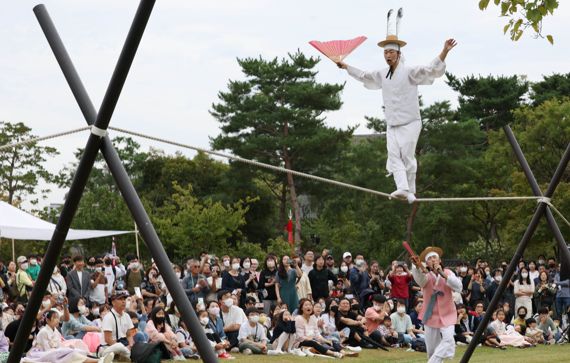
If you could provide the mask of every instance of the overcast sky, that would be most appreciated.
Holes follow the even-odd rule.
[[[381,50],[375,44],[386,36],[386,12],[391,8],[405,8],[399,37],[409,43],[403,51],[408,64],[426,64],[438,54],[446,38],[454,37],[460,43],[447,58],[447,70],[459,76],[474,75],[525,75],[533,82],[545,75],[570,72],[569,1],[562,1],[555,15],[544,24],[544,34],[554,34],[555,45],[526,33],[519,42],[513,42],[501,32],[506,20],[498,16],[499,9],[494,7],[483,13],[478,8],[478,0],[407,1],[271,0],[165,0],[157,2],[112,120],[111,125],[203,147],[209,147],[209,138],[219,134],[218,125],[208,112],[219,91],[225,90],[229,79],[242,79],[236,57],[280,58],[299,49],[307,55],[319,55],[307,42],[311,40],[349,39],[363,34],[370,38],[345,60],[363,69],[384,68]],[[0,14],[0,120],[25,123],[39,136],[84,126],[84,120],[41,31],[32,11],[37,2],[25,0],[1,2]],[[45,1],[47,8],[96,107],[100,104],[138,3],[133,0]],[[335,83],[348,82],[342,96],[344,104],[341,110],[327,114],[327,124],[339,128],[360,124],[357,133],[366,133],[364,116],[382,116],[380,92],[368,91],[325,58],[317,67],[319,81]],[[48,168],[55,172],[73,159],[72,151],[85,145],[86,133],[60,139],[53,144],[62,154],[48,163]],[[419,88],[427,105],[440,100],[449,100],[456,104],[457,95],[440,79],[432,86]],[[61,202],[65,191],[54,191],[47,202]],[[177,150],[168,146],[153,145],[170,153]],[[146,151],[151,144],[143,140],[138,140]]]

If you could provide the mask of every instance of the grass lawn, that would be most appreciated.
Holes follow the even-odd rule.
[[[570,344],[565,345],[545,346],[524,349],[510,348],[506,350],[502,350],[484,347],[478,347],[471,358],[470,362],[492,363],[494,362],[507,363],[516,362],[514,363],[570,362]],[[363,350],[358,358],[344,358],[343,361],[348,362],[360,363],[393,362],[427,362],[427,357],[424,353],[408,352],[398,349],[391,349],[390,352],[371,350]],[[274,363],[283,363],[306,362],[310,359],[324,362],[333,361],[333,359],[319,358],[297,357],[289,355],[277,356],[247,356],[240,354],[234,354],[236,360],[226,360],[226,362],[247,363],[267,362]],[[466,347],[457,347],[456,354],[454,359],[446,362],[459,362]]]

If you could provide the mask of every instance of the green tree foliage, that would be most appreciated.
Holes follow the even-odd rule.
[[[570,97],[570,73],[564,74],[553,74],[549,76],[544,76],[544,80],[531,84],[530,98],[533,106],[538,106],[547,100],[555,98],[560,99],[566,97]]]
[[[210,199],[200,201],[194,196],[190,185],[183,187],[175,183],[173,187],[175,192],[164,204],[152,213],[153,222],[169,255],[174,256],[195,256],[201,251],[207,251],[211,253],[220,255],[229,252],[228,240],[233,236],[239,233],[239,229],[245,222],[245,215],[251,200],[239,201],[231,205],[224,205],[220,202],[215,202]]]
[[[0,198],[5,200],[11,204],[24,199],[30,195],[44,195],[49,193],[50,189],[36,190],[41,181],[48,183],[56,183],[57,176],[48,171],[43,165],[48,158],[58,155],[57,151],[54,147],[40,146],[35,143],[22,145],[8,150],[0,150]],[[0,121],[0,145],[4,145],[16,143],[28,140],[36,137],[31,133],[31,129],[21,122],[15,123]],[[29,202],[36,203],[37,199],[34,198]]]
[[[459,108],[458,110],[459,118],[463,120],[470,119],[476,119],[481,123],[481,127],[485,130],[496,129],[512,122],[513,118],[512,111],[521,105],[523,101],[523,96],[528,92],[529,84],[523,77],[515,76],[498,76],[476,77],[472,75],[460,79],[447,72],[447,83],[454,90],[459,93]]]
[[[298,51],[284,59],[265,60],[261,58],[237,59],[246,78],[242,81],[229,81],[228,91],[218,93],[220,103],[214,104],[211,113],[221,124],[221,134],[211,140],[214,149],[228,149],[238,156],[288,168],[318,174],[321,168],[332,163],[341,149],[348,143],[352,130],[343,131],[328,127],[324,123],[324,113],[341,107],[340,95],[343,85],[320,84],[315,81],[316,72],[312,69],[320,61],[316,58],[308,58]],[[283,185],[286,185],[290,201],[295,217],[295,240],[301,241],[301,215],[297,196],[300,192],[292,174],[288,174],[285,178],[280,175],[267,185],[273,185],[278,189],[273,192],[279,198],[281,215],[284,215]]]
[[[531,27],[535,36],[545,38],[553,45],[554,39],[552,35],[548,35],[544,36],[542,32],[542,23],[544,18],[548,16],[552,16],[559,5],[559,0],[493,0],[494,5],[500,6],[501,16],[506,17],[508,21],[503,30],[505,34],[509,31],[511,40],[518,41],[526,30]],[[479,0],[479,9],[486,10],[491,1],[489,0]]]

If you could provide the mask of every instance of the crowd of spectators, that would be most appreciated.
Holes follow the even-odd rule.
[[[424,329],[418,316],[424,302],[421,291],[404,261],[394,261],[383,269],[378,262],[350,252],[335,257],[326,250],[319,252],[308,250],[301,256],[277,256],[269,253],[263,260],[226,255],[218,257],[204,253],[172,266],[194,309],[208,339],[220,359],[233,359],[235,353],[276,355],[289,354],[304,356],[324,355],[337,358],[358,355],[361,349],[402,349],[425,352]],[[127,358],[151,348],[164,358],[178,360],[199,358],[199,353],[156,265],[151,260],[146,267],[134,254],[121,258],[107,254],[85,258],[81,256],[64,257],[54,270],[27,344],[24,361],[57,361],[70,356],[86,362],[110,361],[121,356]],[[566,341],[567,315],[570,304],[570,280],[561,280],[557,260],[539,255],[536,260],[520,260],[496,311],[486,311],[503,277],[507,260],[493,266],[481,259],[468,263],[459,262],[450,267],[463,282],[463,291],[453,295],[457,310],[455,338],[458,345],[469,344],[485,313],[493,315],[480,344],[505,350],[507,346],[525,347]],[[19,256],[16,261],[0,262],[0,361],[5,359],[14,340],[30,293],[41,269],[41,256]]]

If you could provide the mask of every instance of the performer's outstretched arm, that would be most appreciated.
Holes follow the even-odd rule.
[[[375,71],[369,72],[363,71],[355,67],[349,65],[341,61],[342,62],[337,62],[337,66],[342,69],[346,69],[350,76],[363,83],[366,88],[374,90],[381,89],[382,87],[382,78],[379,71]]]
[[[414,278],[414,279],[419,286],[423,288],[426,284],[428,280],[425,274],[414,265],[412,267],[412,274]]]

